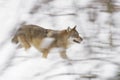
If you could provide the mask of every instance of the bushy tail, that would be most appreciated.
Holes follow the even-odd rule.
[[[14,36],[11,41],[16,44],[18,43],[18,41],[17,36]]]

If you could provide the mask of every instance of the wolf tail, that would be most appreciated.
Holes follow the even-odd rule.
[[[18,39],[16,35],[12,38],[12,40],[11,41],[16,44],[18,43]]]

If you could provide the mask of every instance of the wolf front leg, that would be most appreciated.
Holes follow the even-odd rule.
[[[18,40],[22,46],[22,47],[26,48],[24,49],[26,50],[31,47],[27,40],[26,41],[26,37],[23,35],[18,35]]]
[[[60,52],[60,54],[61,58],[66,59],[68,59],[68,57],[66,53],[66,49],[62,49]]]
[[[43,54],[42,55],[43,58],[47,58],[49,51],[49,49],[45,49],[41,50]]]

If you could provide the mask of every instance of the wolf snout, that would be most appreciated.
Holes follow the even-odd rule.
[[[73,41],[77,43],[81,43],[83,40],[81,37],[79,38],[77,38],[73,40]]]

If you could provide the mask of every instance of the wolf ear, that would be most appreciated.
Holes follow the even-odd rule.
[[[73,28],[73,30],[75,30],[77,26],[75,25]]]
[[[67,29],[67,32],[71,31],[71,28],[69,26]]]

